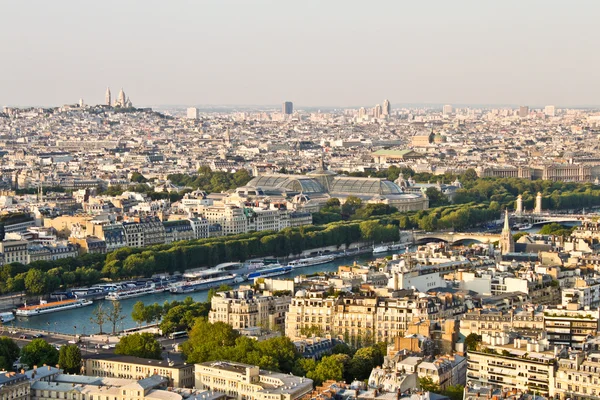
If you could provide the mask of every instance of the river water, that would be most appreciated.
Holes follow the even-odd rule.
[[[110,300],[98,300],[91,306],[65,311],[45,314],[28,318],[18,317],[14,322],[14,326],[35,329],[41,329],[53,332],[72,334],[93,334],[98,332],[98,326],[90,321],[91,314],[98,303],[103,303],[104,308],[113,307]],[[191,297],[196,301],[207,301],[208,290],[187,294],[172,294],[168,292],[159,293],[120,301],[125,318],[119,326],[117,330],[132,328],[137,325],[131,318],[133,306],[137,301],[142,301],[146,304],[158,303],[162,305],[166,301],[183,300],[187,297]],[[369,253],[357,256],[337,259],[329,263],[292,270],[290,274],[280,276],[281,279],[292,278],[299,275],[306,275],[318,272],[325,272],[336,271],[339,265],[350,265],[355,261],[363,263],[378,258]],[[108,322],[104,326],[104,331],[111,330]],[[378,257],[385,256],[379,253]]]
[[[41,329],[53,332],[72,334],[93,334],[98,332],[98,326],[90,321],[91,313],[98,303],[103,303],[105,308],[112,307],[110,300],[98,300],[91,306],[60,312],[45,314],[29,318],[18,317],[14,322],[14,326],[35,329]],[[132,328],[136,326],[135,322],[131,319],[131,314],[134,304],[138,301],[142,301],[146,304],[158,303],[162,305],[166,301],[183,300],[187,297],[191,297],[196,301],[207,301],[208,290],[187,294],[173,294],[166,292],[124,300],[120,301],[125,319],[118,325],[118,330]],[[351,265],[355,261],[362,263],[378,258],[371,254],[364,254],[357,256],[337,259],[330,263],[293,270],[290,274],[281,276],[280,279],[292,278],[299,275],[306,275],[318,272],[327,272],[336,271],[339,265]],[[531,229],[524,232],[537,233],[542,227],[536,225]],[[111,330],[108,322],[104,326],[104,331]],[[574,226],[579,223],[568,223],[564,225]],[[379,254],[379,258],[387,254]],[[394,254],[391,252],[386,255]]]

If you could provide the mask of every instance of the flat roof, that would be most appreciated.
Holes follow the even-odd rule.
[[[158,367],[180,369],[190,367],[188,368],[193,368],[195,364],[189,364],[185,363],[177,362],[171,359],[171,365],[165,360],[158,360],[152,359],[142,358],[131,356],[112,354],[93,354],[88,356],[87,355],[82,358],[85,360],[100,360],[125,363],[139,365],[146,365]]]

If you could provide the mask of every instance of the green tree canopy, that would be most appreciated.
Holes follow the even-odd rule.
[[[20,354],[20,349],[16,342],[12,339],[8,337],[4,336],[0,338],[0,369],[5,371],[9,371],[13,369],[13,364],[18,358]]]
[[[468,351],[473,351],[477,350],[478,347],[482,340],[482,336],[475,333],[470,333],[465,339],[465,347],[466,345]]]
[[[137,333],[129,335],[122,336],[115,348],[115,354],[126,355],[137,357],[161,360],[162,348],[160,344],[152,334],[148,333]]]
[[[57,364],[59,359],[59,351],[52,345],[48,343],[43,339],[34,339],[21,349],[21,362],[28,365],[31,369],[34,366],[40,366],[44,364],[53,366]]]
[[[430,392],[438,393],[440,392],[440,388],[439,384],[435,383],[431,377],[420,377],[419,380],[419,385],[423,391]]]
[[[74,345],[64,345],[60,348],[59,355],[58,363],[63,370],[67,373],[72,374],[77,374],[81,372],[82,360],[81,351],[77,345],[73,344]]]

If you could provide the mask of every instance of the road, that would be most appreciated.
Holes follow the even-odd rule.
[[[6,336],[14,339],[21,348],[29,343],[33,340],[39,337],[56,347],[57,349],[64,345],[74,343],[74,336],[61,334],[49,333],[39,333],[35,331],[24,330],[17,328],[13,328],[6,326],[0,326],[0,336]],[[114,353],[114,343],[108,346],[103,339],[97,336],[93,337],[84,336],[80,338],[79,346],[83,357],[87,354],[110,354]],[[175,352],[175,346],[180,345],[188,339],[185,338],[170,339],[166,337],[158,337],[157,339],[161,345],[163,350],[162,355],[164,359],[169,358],[175,362],[183,362],[182,354],[179,352]],[[113,342],[117,339],[113,337]]]

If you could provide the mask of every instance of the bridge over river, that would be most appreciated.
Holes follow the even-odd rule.
[[[467,232],[463,233],[451,232],[414,232],[413,237],[414,243],[419,244],[435,241],[443,241],[454,244],[464,241],[477,241],[481,243],[491,243],[499,241],[501,236],[500,234],[487,233],[481,232]]]
[[[546,213],[513,213],[510,217],[511,221],[523,224],[527,224],[538,225],[552,223],[557,223],[580,222],[585,219],[593,216],[596,214],[568,214]]]

